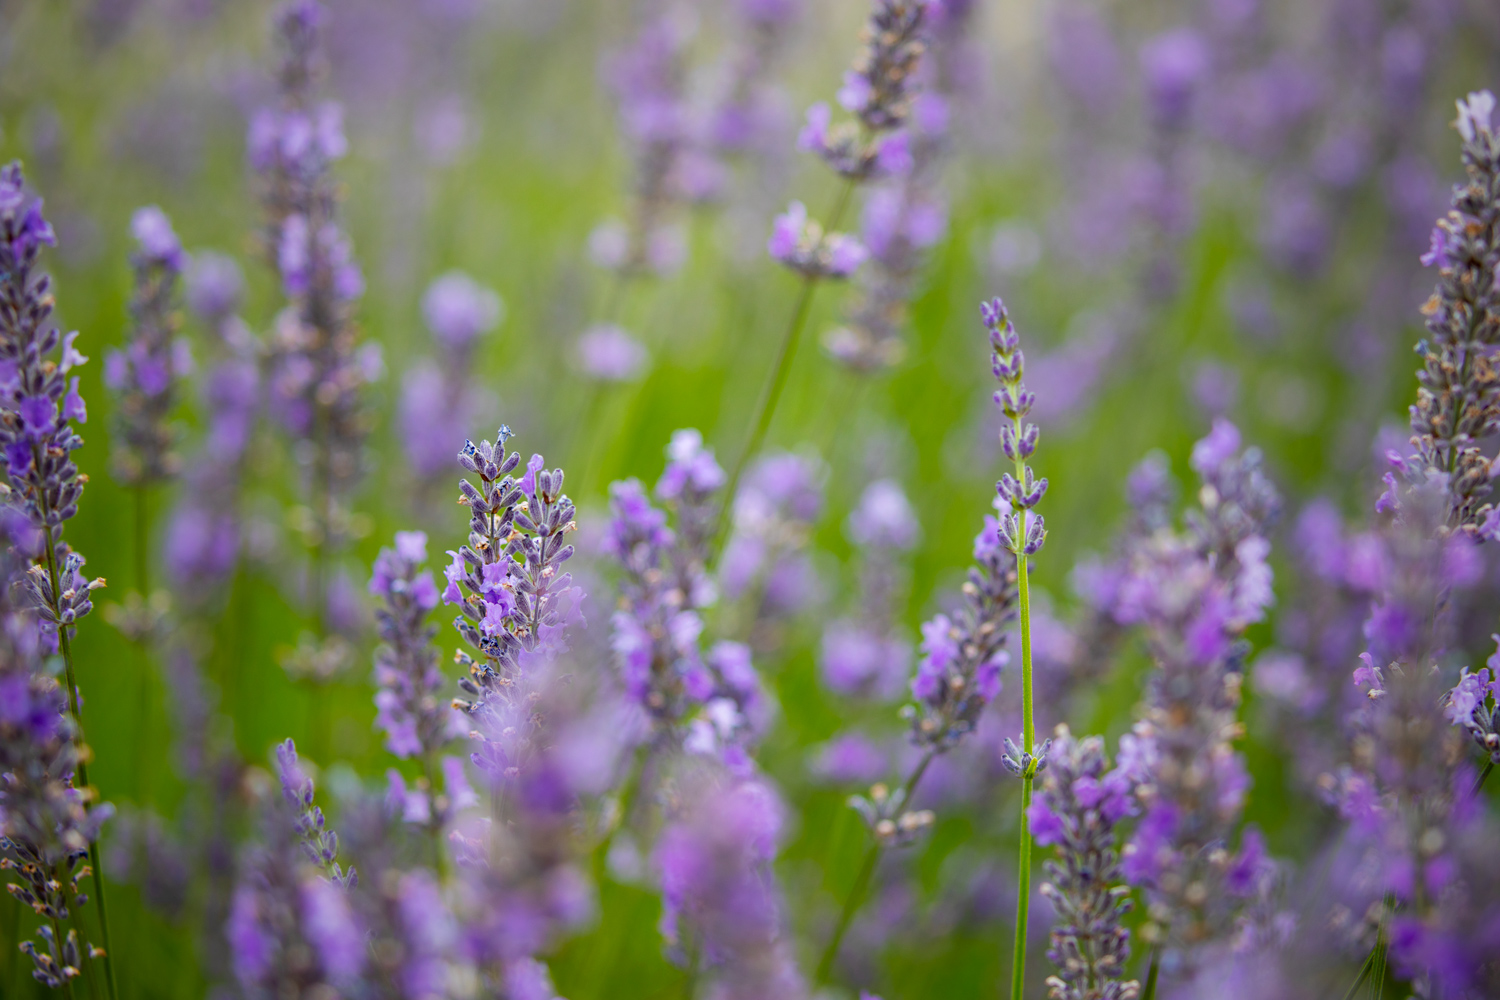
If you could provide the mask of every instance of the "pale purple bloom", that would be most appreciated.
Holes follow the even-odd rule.
[[[480,284],[463,272],[451,271],[437,278],[429,286],[422,299],[422,311],[425,322],[435,338],[449,351],[466,352],[478,337],[493,330],[504,316],[503,302],[494,291]]]
[[[579,367],[589,376],[603,382],[626,382],[635,380],[643,374],[650,360],[649,352],[641,343],[618,325],[604,324],[589,328],[578,339],[576,347]]]

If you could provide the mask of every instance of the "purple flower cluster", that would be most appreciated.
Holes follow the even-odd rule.
[[[1193,449],[1192,464],[1203,484],[1198,493],[1201,506],[1188,512],[1186,532],[1160,531],[1132,552],[1129,574],[1119,587],[1115,614],[1121,622],[1142,626],[1155,668],[1149,681],[1145,721],[1138,726],[1129,769],[1143,777],[1146,812],[1124,854],[1124,872],[1132,883],[1146,887],[1153,922],[1142,933],[1168,951],[1171,968],[1191,969],[1194,947],[1218,939],[1231,927],[1242,901],[1263,891],[1268,873],[1256,838],[1248,833],[1238,855],[1224,847],[1237,824],[1250,781],[1242,757],[1231,745],[1241,730],[1237,717],[1245,651],[1243,630],[1262,619],[1273,598],[1265,532],[1280,507],[1277,494],[1261,470],[1258,450],[1241,450],[1238,430],[1222,419]]]
[[[839,103],[854,119],[834,126],[829,105],[820,102],[808,109],[806,123],[799,136],[798,147],[816,154],[845,181],[845,192],[826,228],[809,218],[804,204],[794,200],[786,213],[776,218],[768,246],[770,256],[811,281],[828,278],[839,279],[850,277],[870,255],[858,238],[835,231],[853,186],[875,178],[907,174],[913,167],[910,136],[903,129],[912,110],[917,71],[925,46],[923,34],[931,4],[926,0],[875,0],[863,37],[864,43],[838,94]]]
[[[167,216],[154,205],[137,210],[132,219],[134,287],[131,304],[132,334],[125,349],[110,351],[105,358],[104,380],[117,399],[114,462],[116,478],[130,486],[148,486],[176,476],[181,463],[173,448],[177,434],[168,422],[176,400],[176,381],[191,373],[192,361],[186,341],[176,338],[179,321],[176,311],[177,286],[187,259]]]
[[[467,544],[452,551],[441,600],[460,609],[453,625],[479,659],[461,650],[456,661],[469,672],[459,683],[468,698],[457,704],[474,720],[475,762],[493,785],[499,785],[514,777],[519,763],[507,743],[524,738],[529,726],[515,727],[524,717],[524,690],[517,684],[526,672],[565,650],[567,628],[576,617],[583,594],[561,567],[575,552],[565,537],[576,529],[574,503],[562,492],[563,471],[545,469],[542,455],[533,455],[519,481],[510,475],[520,466],[520,454],[504,452],[511,431],[502,425],[495,443],[467,441],[457,462],[480,481],[478,486],[462,479],[460,503],[468,507],[470,516]]]
[[[7,890],[43,918],[36,941],[23,941],[19,947],[32,959],[35,978],[54,989],[82,974],[83,955],[75,932],[60,930],[89,901],[78,882],[88,871],[89,848],[114,810],[109,805],[90,806],[89,792],[73,784],[78,761],[86,750],[78,741],[78,729],[67,713],[68,697],[48,668],[33,614],[15,603],[25,566],[13,548],[0,552],[0,743],[0,848],[5,852],[0,869],[13,874]]]
[[[376,560],[368,590],[385,604],[376,611],[377,630],[382,644],[375,652],[376,726],[386,732],[386,750],[399,759],[417,758],[424,766],[423,789],[408,793],[396,771],[390,774],[393,791],[400,799],[402,816],[440,830],[453,811],[472,800],[460,759],[440,755],[452,740],[465,734],[460,717],[441,695],[449,680],[439,667],[439,652],[434,642],[436,627],[427,623],[428,616],[439,604],[439,591],[429,570],[425,570],[427,537],[421,532],[396,532],[394,548],[383,548]]]
[[[667,274],[681,266],[686,253],[686,239],[674,211],[685,200],[706,196],[719,185],[718,165],[698,154],[694,147],[694,124],[686,98],[684,56],[692,31],[682,19],[663,12],[646,21],[631,46],[607,56],[601,72],[615,94],[622,130],[632,147],[635,173],[630,222],[610,221],[598,227],[590,237],[591,256],[602,266],[628,277],[644,273]]]
[[[991,342],[993,371],[1003,386],[994,399],[1009,420],[1002,427],[1002,444],[1008,457],[1024,470],[1024,488],[1007,472],[997,484],[997,510],[1005,509],[999,520],[989,515],[973,546],[974,561],[963,588],[964,603],[955,620],[946,614],[938,614],[922,625],[922,654],[911,689],[916,706],[908,708],[914,742],[940,754],[958,744],[974,727],[983,708],[1000,692],[1000,671],[1008,661],[1005,627],[1018,615],[1017,560],[1039,550],[1046,534],[1041,519],[1029,510],[1044,494],[1047,480],[1035,481],[1025,461],[1033,453],[1040,435],[1037,427],[1023,422],[1035,398],[1021,383],[1024,363],[1017,334],[1001,302],[983,303],[982,314]]]
[[[1486,667],[1472,673],[1464,669],[1457,684],[1446,694],[1444,701],[1444,715],[1450,723],[1467,731],[1479,749],[1488,756],[1491,764],[1500,763],[1500,650],[1490,657]]]
[[[280,277],[289,305],[278,318],[270,349],[269,386],[275,413],[295,439],[308,444],[298,452],[307,459],[313,514],[312,541],[320,557],[337,549],[347,530],[347,516],[342,507],[361,475],[370,417],[363,399],[365,386],[381,374],[378,345],[360,345],[350,315],[354,302],[363,294],[363,279],[338,220],[338,190],[330,166],[347,151],[339,105],[314,99],[322,67],[319,38],[327,11],[313,0],[290,0],[277,13],[275,31],[283,55],[278,80],[279,106],[260,110],[251,122],[248,144],[251,163],[260,177],[265,214],[265,248]],[[327,594],[315,595],[320,619],[327,610]]]
[[[1055,917],[1048,955],[1059,971],[1047,981],[1051,1000],[1133,1000],[1140,995],[1140,983],[1124,979],[1129,953],[1129,932],[1120,924],[1131,909],[1128,886],[1124,884],[1116,847],[1116,828],[1121,820],[1136,813],[1135,790],[1137,777],[1121,766],[1110,769],[1101,737],[1073,738],[1065,725],[1057,727],[1038,792],[1025,817],[1038,846],[1055,846],[1057,859],[1046,862],[1048,878],[1038,890],[1053,906]]]
[[[290,739],[276,749],[282,794],[279,802],[265,804],[261,811],[264,829],[262,842],[246,852],[226,928],[237,982],[248,996],[269,998],[300,994],[322,987],[337,990],[355,987],[366,962],[366,939],[349,898],[358,881],[353,868],[344,873],[337,861],[338,836],[326,827],[321,810],[313,804],[314,785],[301,768]]]
[[[711,767],[682,775],[681,805],[670,818],[653,852],[664,902],[661,930],[675,960],[686,966],[695,960],[711,973],[715,996],[738,1000],[773,996],[793,1000],[807,994],[784,929],[782,905],[771,870],[784,822],[784,808],[774,790],[761,778],[736,778]]]
[[[763,456],[752,465],[732,502],[732,527],[719,564],[719,582],[728,601],[744,601],[754,619],[742,632],[758,643],[767,626],[805,611],[818,600],[821,584],[806,548],[811,531],[822,509],[826,469],[812,456],[779,451]]]
[[[402,382],[401,426],[409,464],[421,479],[430,479],[450,467],[453,442],[465,438],[466,429],[489,419],[490,400],[472,379],[475,352],[481,336],[493,330],[503,318],[503,304],[496,293],[456,270],[433,280],[422,300],[422,313],[439,351],[437,361],[423,360],[409,370]]]
[[[90,581],[82,576],[83,558],[62,542],[62,524],[76,515],[84,481],[71,454],[84,443],[73,429],[72,421],[85,422],[88,414],[78,390],[78,376],[67,373],[88,360],[75,348],[76,332],[63,336],[49,321],[54,307],[50,277],[35,270],[42,247],[56,245],[54,230],[41,214],[41,200],[28,195],[18,162],[0,169],[0,446],[4,449],[8,487],[6,504],[28,528],[11,527],[14,546],[36,563],[26,577],[49,646],[66,648],[75,622],[92,610],[91,592],[104,584],[102,579]]]
[[[902,130],[912,111],[918,67],[926,47],[924,34],[932,4],[926,0],[875,0],[862,37],[865,43],[845,77],[837,96],[838,102],[855,120],[833,126],[831,109],[825,102],[813,105],[808,111],[805,125],[798,146],[819,156],[840,176],[857,181],[904,172],[910,165],[910,137]]]
[[[183,495],[166,528],[165,554],[168,574],[186,600],[197,603],[214,594],[232,573],[240,556],[243,529],[242,492],[251,445],[263,405],[261,365],[262,346],[237,314],[244,279],[234,259],[213,253],[196,253],[187,274],[186,298],[189,306],[213,331],[219,347],[219,360],[210,367],[201,385],[206,415],[206,429],[198,450],[185,465]]]
[[[1500,537],[1500,513],[1484,501],[1490,491],[1490,461],[1479,442],[1500,429],[1500,380],[1489,359],[1492,346],[1500,342],[1500,157],[1500,133],[1491,121],[1496,98],[1483,90],[1458,103],[1458,122],[1467,181],[1454,189],[1451,211],[1433,229],[1431,250],[1421,260],[1439,270],[1439,285],[1423,308],[1429,338],[1417,346],[1423,358],[1416,404],[1411,407],[1411,423],[1417,454],[1405,465],[1408,478],[1415,482],[1429,476],[1443,476],[1449,500],[1446,528],[1488,538]]]
[[[849,323],[826,333],[823,343],[829,354],[852,371],[876,371],[896,365],[903,357],[907,304],[913,293],[925,251],[941,239],[947,228],[947,211],[941,189],[941,177],[950,145],[949,131],[956,86],[952,65],[972,23],[972,4],[933,3],[926,14],[928,49],[921,63],[923,86],[911,101],[905,157],[895,156],[889,173],[879,179],[864,205],[862,238],[870,256],[869,265],[861,271],[859,296],[849,313]]]
[[[725,475],[695,429],[676,432],[667,450],[668,461],[655,494],[672,508],[678,530],[669,529],[666,513],[653,506],[637,479],[611,484],[611,519],[603,549],[621,567],[620,608],[613,616],[611,641],[627,697],[645,711],[659,732],[682,741],[690,752],[721,755],[737,770],[749,765],[743,744],[760,734],[767,720],[767,706],[748,646],[720,640],[704,653],[699,642],[705,628],[701,612],[717,600],[717,591],[705,568]]]

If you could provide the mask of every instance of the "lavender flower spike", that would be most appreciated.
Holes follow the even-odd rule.
[[[88,901],[78,882],[88,871],[89,852],[112,808],[106,804],[89,808],[85,790],[74,785],[74,775],[85,748],[78,742],[77,728],[67,713],[67,696],[49,671],[32,614],[15,603],[25,565],[13,548],[0,550],[0,690],[5,691],[6,709],[0,721],[0,841],[0,870],[15,873],[8,892],[43,918],[36,942],[24,941],[19,948],[32,958],[34,978],[55,989],[82,974],[83,956],[75,931],[62,932],[63,924]],[[99,957],[91,946],[88,957]]]
[[[372,421],[364,401],[364,387],[382,374],[378,345],[359,345],[351,314],[364,282],[338,218],[338,189],[330,165],[346,152],[340,105],[314,99],[323,63],[318,39],[326,11],[312,0],[290,0],[278,12],[274,28],[282,53],[278,107],[263,109],[252,120],[248,142],[250,161],[260,176],[265,217],[263,248],[280,276],[289,303],[279,317],[271,349],[269,384],[277,415],[294,438],[306,443],[308,489],[310,493],[314,615],[320,632],[327,626],[328,608],[326,561],[343,544],[349,520],[345,506],[362,473],[364,445]]]
[[[337,861],[339,839],[337,833],[326,828],[325,818],[320,808],[314,804],[314,783],[301,768],[293,740],[289,738],[276,748],[278,771],[283,797],[292,814],[294,827],[306,856],[335,884],[352,889],[358,882],[357,871],[351,866],[345,873]]]
[[[1047,980],[1050,1000],[1133,1000],[1140,995],[1140,983],[1122,978],[1129,955],[1129,933],[1120,923],[1132,906],[1117,859],[1115,825],[1135,811],[1135,779],[1122,768],[1109,769],[1101,737],[1075,740],[1065,725],[1060,725],[1052,742],[1048,769],[1038,796],[1027,811],[1026,820],[1038,846],[1056,846],[1057,858],[1044,866],[1049,878],[1039,889],[1057,914],[1048,955],[1059,971]]]
[[[1417,346],[1423,360],[1416,403],[1411,408],[1411,425],[1417,452],[1407,464],[1408,478],[1415,482],[1434,475],[1445,476],[1448,501],[1447,529],[1482,538],[1500,538],[1500,511],[1484,500],[1491,493],[1491,463],[1480,442],[1500,429],[1500,383],[1488,358],[1500,340],[1500,276],[1500,135],[1491,119],[1495,101],[1487,90],[1458,103],[1457,127],[1462,137],[1462,158],[1468,181],[1454,188],[1451,211],[1434,227],[1431,251],[1421,260],[1439,268],[1439,284],[1423,308],[1429,338]]]
[[[519,453],[504,451],[511,429],[501,426],[495,443],[468,441],[457,459],[460,465],[479,479],[478,487],[466,479],[460,481],[460,503],[470,508],[469,540],[460,550],[452,551],[441,600],[460,609],[453,625],[479,658],[461,650],[455,660],[469,672],[459,683],[467,697],[454,704],[477,721],[475,763],[498,785],[515,772],[499,739],[515,698],[524,696],[515,685],[535,659],[547,660],[565,647],[567,626],[576,618],[582,592],[560,568],[575,552],[565,537],[576,529],[574,503],[562,492],[563,470],[545,470],[542,455],[533,455],[519,481],[511,475],[520,465]]]
[[[173,451],[176,435],[168,420],[176,400],[175,386],[191,369],[192,362],[186,341],[176,338],[180,322],[176,309],[177,288],[187,259],[166,215],[154,205],[136,210],[130,228],[138,246],[131,256],[135,286],[130,307],[133,325],[130,341],[123,350],[110,351],[105,358],[105,383],[118,397],[116,444],[113,458],[116,477],[127,486],[148,487],[178,475],[181,459]]]
[[[427,538],[423,532],[396,532],[394,548],[381,549],[368,589],[385,604],[375,612],[381,645],[375,652],[377,726],[386,731],[386,747],[396,758],[419,758],[424,768],[425,792],[404,795],[407,814],[424,815],[435,836],[439,834],[457,800],[468,791],[467,787],[450,787],[438,778],[462,763],[455,758],[440,758],[443,748],[464,730],[452,705],[440,697],[448,679],[439,668],[439,652],[434,642],[436,627],[428,623],[428,616],[439,604],[439,591],[430,572],[424,568]]]
[[[41,201],[27,194],[19,162],[0,169],[0,381],[0,447],[4,454],[7,483],[0,490],[0,499],[7,509],[14,549],[33,562],[26,574],[26,589],[39,621],[44,651],[62,653],[68,708],[80,743],[83,739],[78,688],[75,678],[71,644],[75,622],[92,610],[91,592],[104,585],[104,579],[87,580],[82,573],[85,560],[62,541],[63,524],[77,513],[84,480],[71,456],[84,442],[73,430],[72,421],[86,422],[86,408],[78,390],[78,377],[67,373],[88,360],[75,348],[76,332],[63,336],[49,321],[54,306],[49,278],[35,269],[43,246],[56,245],[56,236],[41,212]],[[104,946],[106,978],[111,998],[116,995],[99,851],[96,842],[88,845]],[[80,756],[76,768],[76,785],[89,788],[86,761]]]

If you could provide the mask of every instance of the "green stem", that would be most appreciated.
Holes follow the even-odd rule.
[[[872,879],[882,852],[882,845],[877,841],[870,846],[853,886],[847,896],[836,928],[820,960],[814,978],[815,988],[823,986],[828,982],[832,967],[844,937]]]
[[[1355,980],[1343,996],[1342,1000],[1352,1000],[1360,987],[1368,977],[1373,966],[1376,954],[1376,949],[1372,949],[1362,965]]]
[[[134,498],[134,521],[135,573],[137,586],[144,601],[149,601],[151,586],[149,561],[149,488],[145,483],[136,485],[133,490]]]
[[[751,457],[758,452],[767,433],[789,374],[791,363],[802,334],[819,279],[813,275],[805,275],[790,321],[783,335],[769,379],[763,388],[757,404],[750,437],[735,463],[724,491],[715,538],[721,538],[728,524],[728,516],[740,480]]]
[[[1482,789],[1491,772],[1495,766],[1494,761],[1490,760],[1486,764],[1484,768],[1477,779],[1473,789],[1473,794],[1478,794]]]
[[[870,847],[853,887],[846,898],[838,924],[820,959],[814,979],[814,987],[821,987],[827,983],[843,939],[861,905],[884,848],[882,841],[876,840]],[[901,790],[898,809],[904,811],[910,803],[918,785],[936,755],[936,750],[929,749],[914,768]]]
[[[1016,547],[1022,686],[1023,753],[1030,753],[1036,742],[1033,712],[1033,683],[1030,621],[1028,565],[1024,550],[1028,513],[1026,509],[1017,507]],[[1011,1000],[1021,1000],[1024,993],[1024,975],[1028,927],[1032,841],[1028,826],[1027,811],[1031,803],[1035,766],[1034,762],[1022,777],[1022,791],[1018,872],[1019,883],[1014,947]],[[1024,489],[1026,482],[1025,463],[1018,446],[1016,457],[1016,476],[1019,487]],[[1014,421],[1017,443],[1022,439],[1022,422],[1018,416]]]
[[[1160,953],[1158,949],[1152,949],[1146,985],[1141,1000],[1154,1000],[1158,981]]]
[[[721,541],[728,523],[728,515],[733,504],[739,482],[749,460],[759,451],[768,430],[787,379],[792,361],[806,322],[819,278],[809,273],[804,278],[791,318],[782,339],[770,378],[763,388],[752,422],[752,434],[737,460],[728,479],[714,537]],[[828,217],[825,232],[831,232],[837,227],[852,198],[855,183],[851,178],[842,186],[833,210]]]
[[[1014,937],[1011,1000],[1020,1000],[1024,995],[1024,984],[1031,873],[1031,838],[1026,818],[1026,810],[1030,805],[1032,793],[1032,776],[1028,774],[1022,777],[1022,801],[1021,824],[1018,866],[1018,895],[1016,917],[1016,931]]]

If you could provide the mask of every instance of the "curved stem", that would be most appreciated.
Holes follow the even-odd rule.
[[[739,482],[751,457],[758,452],[765,438],[790,371],[790,363],[798,345],[819,279],[813,275],[805,275],[790,321],[783,335],[769,379],[763,387],[752,422],[752,433],[731,471],[723,497],[715,539],[722,539]]]
[[[1158,949],[1152,949],[1146,984],[1141,1000],[1154,1000],[1158,981],[1160,953]]]
[[[861,905],[885,845],[877,839],[870,847],[854,884],[846,899],[834,932],[820,959],[814,978],[815,987],[826,985],[843,939]],[[911,801],[916,789],[929,766],[936,756],[936,751],[930,747],[915,767],[902,788],[897,808],[903,810]]]
[[[770,425],[790,370],[790,366],[806,322],[819,277],[808,273],[804,278],[790,321],[783,336],[769,380],[763,388],[752,422],[752,433],[736,462],[728,479],[714,537],[717,541],[721,541],[728,524],[728,514],[734,502],[739,481],[749,460],[759,451]],[[833,210],[828,216],[825,231],[832,232],[842,219],[854,192],[855,180],[849,179],[842,185]]]
[[[877,841],[870,846],[853,886],[846,899],[834,932],[819,962],[814,979],[815,989],[827,983],[840,946],[845,935],[872,879],[882,851],[882,845]]]

